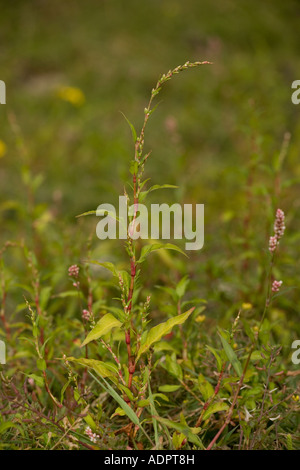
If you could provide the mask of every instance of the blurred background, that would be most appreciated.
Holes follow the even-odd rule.
[[[281,207],[287,214],[287,229],[277,272],[289,290],[276,314],[286,322],[298,317],[298,286],[299,264],[294,262],[299,258],[300,107],[291,103],[291,83],[300,77],[299,33],[300,5],[298,1],[195,0],[129,0],[125,1],[93,0],[64,2],[40,0],[7,2],[2,0],[0,4],[0,79],[6,82],[6,105],[0,105],[0,188],[1,246],[8,240],[15,242],[23,240],[36,254],[44,280],[51,278],[54,291],[59,292],[67,278],[67,266],[85,259],[89,236],[96,258],[121,262],[124,250],[113,241],[100,243],[96,238],[95,231],[97,221],[95,217],[76,219],[76,215],[95,208],[103,202],[115,203],[129,175],[129,163],[133,155],[131,132],[121,112],[140,130],[151,89],[161,74],[187,61],[210,60],[214,64],[194,69],[177,76],[165,86],[159,98],[160,104],[150,121],[147,131],[145,149],[153,151],[145,172],[153,184],[174,184],[179,188],[154,195],[155,202],[205,203],[205,245],[202,251],[191,253],[188,261],[175,257],[155,258],[149,268],[146,284],[163,283],[174,277],[174,267],[181,275],[190,274],[195,294],[209,299],[208,316],[228,319],[241,301],[260,304],[264,291],[263,276],[268,257],[268,242],[276,208]],[[17,287],[27,269],[16,254],[11,253],[5,261],[13,295],[9,300],[12,306],[20,302],[21,294]]]

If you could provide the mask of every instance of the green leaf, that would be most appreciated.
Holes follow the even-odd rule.
[[[155,400],[156,398],[160,398],[165,401],[168,402],[169,402],[169,399],[165,394],[161,393],[155,393],[154,395],[153,393],[153,398],[155,401],[159,403],[158,400]]]
[[[176,431],[176,432],[173,433],[172,440],[173,445],[176,450],[179,450],[181,447],[184,440],[185,439],[186,439],[185,435]]]
[[[126,316],[124,312],[125,311],[120,308],[111,306],[104,306],[103,305],[102,310],[107,310],[105,311],[111,312],[118,317],[118,319],[122,322],[126,321]]]
[[[199,389],[205,401],[207,401],[210,397],[214,395],[214,389],[212,385],[208,382],[202,374],[199,374],[198,379],[198,383]]]
[[[118,384],[119,389],[124,392],[131,401],[134,401],[134,397],[133,394],[130,389],[122,384]]]
[[[121,112],[121,113],[127,122],[131,129],[132,133],[133,142],[136,143],[137,138],[137,134],[135,129],[133,125],[125,115],[125,114]]]
[[[98,210],[90,210],[92,211],[88,211],[83,213],[76,216],[76,218],[83,217],[89,215],[93,215],[91,214],[95,215],[97,211]]]
[[[183,374],[181,366],[180,366],[176,360],[176,356],[171,357],[167,355],[166,358],[166,362],[165,366],[163,366],[169,373],[180,381],[183,379]]]
[[[241,377],[243,371],[242,368],[241,364],[232,348],[223,336],[219,333],[220,338],[226,355],[230,363],[231,363],[239,377]]]
[[[52,288],[53,287],[49,286],[41,289],[40,298],[40,306],[41,310],[47,309],[46,308],[51,294]]]
[[[161,341],[156,344],[155,344],[154,348],[155,352],[165,351],[169,351],[177,353],[179,352],[168,342],[166,341]]]
[[[199,448],[204,449],[204,447],[201,441],[198,436],[194,434],[190,428],[182,424],[177,423],[167,419],[159,417],[160,416],[155,416],[156,420],[169,428],[174,429],[179,432],[185,435],[188,440],[199,447]],[[200,432],[200,428],[198,428],[196,432]]]
[[[118,277],[119,274],[115,267],[113,263],[109,262],[100,262],[92,260],[88,260],[88,263],[98,265],[102,267],[103,267],[111,272],[114,276]]]
[[[5,433],[8,429],[13,428],[17,428],[20,432],[23,437],[24,437],[24,432],[22,428],[18,425],[14,423],[11,421],[7,421],[0,424],[0,435]]]
[[[158,185],[154,185],[151,187],[146,191],[141,191],[139,195],[139,202],[142,202],[146,197],[149,193],[155,191],[159,189],[168,189],[173,188],[171,189],[178,188],[178,186],[168,184],[160,185],[156,184]]]
[[[216,358],[218,371],[221,372],[222,368],[222,360],[221,358],[215,349],[207,345],[206,347],[215,357]]]
[[[42,356],[43,358],[45,354],[45,349],[47,344],[52,338],[52,336],[49,336],[46,341],[45,341],[40,349],[40,352]]]
[[[95,360],[94,359],[80,358],[68,357],[67,360],[71,362],[74,362],[86,367],[93,369],[99,376],[104,377],[116,377],[116,374],[115,369],[111,366],[101,361]]]
[[[137,174],[138,170],[138,162],[134,160],[132,160],[130,166],[130,172],[132,175]]]
[[[73,291],[68,291],[62,292],[56,295],[55,294],[55,298],[60,298],[75,297],[79,298],[84,299],[83,293],[81,291],[79,292],[76,290],[71,290]]]
[[[44,359],[39,359],[41,358],[37,359],[37,368],[42,371],[45,371],[47,367],[46,362]]]
[[[138,418],[134,411],[132,409],[118,394],[110,385],[108,382],[103,379],[105,383],[105,387],[94,375],[90,373],[91,376],[109,393],[119,404],[123,410],[129,418],[135,425],[140,426],[140,423]]]
[[[223,401],[219,401],[212,404],[206,411],[203,416],[203,421],[205,421],[210,415],[215,413],[218,412],[228,410],[229,406],[225,403]]]
[[[39,376],[35,374],[24,374],[28,377],[33,379],[37,385],[37,386],[42,387],[44,386],[44,378]]]
[[[152,345],[160,340],[164,336],[170,333],[173,327],[180,324],[184,323],[193,311],[194,307],[188,311],[170,319],[165,322],[158,325],[150,329],[147,334],[144,340],[139,349],[136,360],[138,360],[142,354],[146,352]]]
[[[97,323],[95,327],[91,330],[82,344],[81,347],[85,346],[85,345],[94,340],[96,340],[101,337],[110,332],[113,328],[118,327],[119,327],[123,324],[120,321],[115,318],[112,314],[108,313],[103,316]]]
[[[178,188],[178,186],[169,184],[165,184],[161,185],[157,184],[155,185],[154,185],[147,191],[151,192],[159,189],[174,188]]]
[[[155,448],[157,451],[160,447],[159,438],[157,421],[154,417],[154,415],[157,415],[158,413],[156,410],[154,401],[150,384],[149,374],[148,375],[148,386],[149,394],[150,410],[152,417],[152,421],[154,430],[155,442]],[[148,373],[150,372],[147,370]]]
[[[64,397],[65,392],[68,387],[72,382],[72,381],[70,378],[64,385],[61,390],[60,402],[63,403]]]
[[[186,289],[190,281],[189,280],[187,276],[184,276],[179,282],[176,287],[176,292],[178,297],[181,298],[183,297],[186,291]]]
[[[97,426],[93,418],[89,413],[88,415],[84,417],[84,420],[87,424],[92,430],[92,431],[96,431],[97,427]]]
[[[182,385],[163,385],[159,387],[159,391],[167,393],[170,392],[174,392],[178,390],[181,386]]]
[[[137,402],[137,407],[143,408],[150,405],[150,400],[148,399],[144,399]]]
[[[116,416],[122,416],[126,415],[125,411],[120,407],[117,407],[115,411],[111,416],[110,419],[111,419]]]
[[[173,244],[169,243],[164,244],[160,243],[155,243],[144,246],[141,251],[141,255],[137,263],[142,263],[147,257],[151,252],[163,249],[172,250],[176,251],[182,254],[187,257],[187,255],[177,246]]]
[[[169,294],[172,298],[174,302],[176,302],[178,301],[178,297],[176,291],[176,289],[169,287],[156,285],[155,288],[159,289]]]
[[[286,444],[287,450],[291,450],[290,451],[294,450],[292,438],[291,434],[287,434],[286,437]]]

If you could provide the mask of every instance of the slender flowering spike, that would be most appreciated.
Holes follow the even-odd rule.
[[[269,250],[270,252],[274,252],[276,249],[278,242],[278,240],[276,236],[271,236],[269,240]]]
[[[281,279],[280,281],[274,280],[272,284],[272,292],[278,292],[282,284],[282,283]]]
[[[276,248],[279,243],[279,241],[283,235],[285,230],[285,216],[284,212],[280,209],[277,209],[275,218],[274,227],[274,232],[275,232],[274,236],[271,236],[269,240],[269,250],[272,254],[276,249]]]
[[[275,221],[274,226],[275,236],[276,236],[278,240],[283,236],[285,229],[285,216],[284,212],[280,209],[277,209]]]
[[[69,276],[71,277],[78,278],[79,274],[79,267],[77,265],[73,265],[69,267],[68,272]]]
[[[147,321],[147,317],[150,304],[151,297],[149,296],[147,296],[147,299],[145,303],[144,304],[144,308],[142,314],[142,323],[144,323],[144,325]]]

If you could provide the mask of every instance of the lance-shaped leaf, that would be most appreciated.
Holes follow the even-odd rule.
[[[68,357],[67,360],[71,362],[74,362],[86,367],[93,369],[99,376],[104,377],[116,377],[116,373],[115,369],[111,366],[101,361],[95,360],[94,359],[80,358]]]
[[[133,142],[135,143],[137,139],[137,134],[134,126],[133,125],[125,115],[125,114],[121,112],[121,113],[127,122],[131,129],[132,133]]]
[[[165,322],[158,325],[150,329],[146,336],[145,340],[142,343],[138,352],[136,360],[138,360],[142,354],[146,352],[152,345],[160,340],[164,336],[170,333],[173,327],[180,324],[184,323],[193,311],[195,306],[188,311],[170,319]]]
[[[110,332],[113,328],[118,327],[119,327],[123,324],[120,321],[115,318],[112,314],[108,313],[109,314],[104,315],[97,323],[95,327],[91,330],[82,344],[81,347],[85,346],[85,345],[94,340],[96,340],[101,337]]]
[[[139,427],[139,428],[144,434],[148,439],[152,447],[154,447],[154,444],[151,439],[141,425],[138,417],[131,407],[121,398],[115,390],[111,387],[107,381],[103,378],[105,385],[99,380],[90,372],[89,373],[99,385],[101,385],[104,389],[108,393],[117,401],[125,413],[134,424]]]
[[[240,378],[243,372],[242,366],[235,353],[231,346],[229,344],[223,336],[219,333],[220,338],[226,355],[229,361],[234,368]]]
[[[119,274],[115,267],[113,263],[109,262],[100,262],[93,260],[89,260],[86,262],[93,264],[98,265],[102,267],[103,267],[111,272],[112,272],[113,275],[117,277],[119,276]]]
[[[154,244],[149,244],[143,247],[141,251],[141,255],[137,262],[138,263],[142,263],[147,257],[151,252],[163,249],[176,251],[182,254],[187,257],[187,255],[177,246],[173,244],[169,243],[164,244],[160,243],[152,243]]]
[[[218,401],[218,402],[211,404],[204,414],[203,417],[204,422],[210,415],[215,413],[228,410],[229,406],[225,403],[221,401]]]
[[[195,434],[200,432],[200,428],[191,428],[186,425],[179,423],[177,423],[168,419],[162,418],[159,416],[155,416],[155,419],[162,424],[181,433],[185,435],[187,439],[201,449],[205,449],[201,441],[200,438]]]
[[[86,212],[85,212],[76,216],[76,218],[83,217],[89,215],[95,215],[97,211],[95,210],[91,210]]]
[[[207,401],[210,397],[214,395],[214,389],[212,385],[206,380],[204,376],[200,373],[198,377],[198,383],[199,389],[205,401]]]
[[[163,184],[165,185],[155,185],[150,188],[146,191],[141,191],[139,197],[139,202],[142,202],[149,193],[155,191],[159,189],[178,188],[178,186],[176,186],[168,184]]]
[[[220,356],[217,351],[213,348],[207,345],[206,348],[210,351],[211,351],[214,356],[215,356],[217,363],[217,368],[220,373],[222,369],[222,360]]]

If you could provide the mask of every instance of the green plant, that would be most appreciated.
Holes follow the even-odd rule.
[[[156,85],[152,90],[149,102],[144,111],[144,121],[139,136],[133,126],[126,117],[131,129],[134,143],[134,158],[131,162],[130,169],[132,176],[132,184],[129,183],[131,194],[125,191],[128,207],[133,204],[133,214],[128,210],[128,218],[126,250],[129,257],[130,267],[129,271],[118,271],[112,263],[98,263],[112,272],[119,282],[121,309],[115,308],[113,312],[117,318],[111,313],[105,314],[97,323],[88,334],[81,346],[86,346],[92,341],[100,340],[111,354],[117,366],[117,371],[113,371],[111,367],[106,363],[87,358],[83,359],[68,358],[68,360],[83,364],[91,368],[103,378],[107,377],[115,383],[123,395],[123,399],[119,398],[121,406],[132,422],[136,425],[144,407],[150,404],[147,391],[152,369],[151,360],[153,346],[170,333],[174,326],[183,324],[194,311],[194,307],[181,314],[180,297],[184,294],[186,281],[177,287],[178,292],[182,291],[182,295],[178,297],[178,315],[171,317],[166,321],[149,329],[147,319],[150,307],[150,297],[149,295],[143,305],[139,304],[138,298],[142,289],[139,283],[142,265],[151,252],[163,249],[182,251],[176,245],[157,243],[148,244],[139,249],[137,242],[131,236],[137,225],[137,216],[141,200],[144,202],[148,193],[161,188],[169,187],[169,185],[155,185],[145,191],[145,186],[148,180],[143,180],[145,165],[151,152],[144,153],[145,133],[148,120],[157,106],[153,106],[153,101],[160,91],[163,85],[175,75],[185,70],[209,63],[210,62],[187,62],[183,65],[176,68],[161,76]],[[122,363],[122,354],[119,358],[113,351],[113,345],[104,341],[103,337],[108,335],[116,327],[121,328],[124,332],[127,355],[127,364]],[[133,427],[129,432],[131,441],[137,432]],[[130,408],[125,404],[130,404]]]
[[[150,155],[144,148],[145,131],[149,119],[155,109],[154,100],[165,83],[181,71],[204,64],[187,62],[162,76],[152,90],[139,136],[129,121],[134,143],[134,157],[130,165],[131,178],[123,193],[134,210],[128,214],[127,238],[124,251],[123,242],[94,243],[92,235],[86,236],[82,218],[76,236],[70,236],[70,226],[54,227],[49,223],[50,211],[38,202],[41,177],[35,176],[30,155],[24,156],[22,175],[26,196],[18,208],[28,230],[27,237],[6,241],[0,252],[1,268],[0,335],[6,340],[9,359],[0,374],[0,448],[86,449],[144,448],[149,449],[235,449],[296,448],[299,399],[296,380],[297,371],[290,370],[287,347],[283,347],[285,336],[289,342],[293,323],[288,324],[288,313],[293,313],[291,305],[282,293],[280,277],[288,284],[280,264],[281,258],[288,264],[287,249],[294,249],[290,238],[278,248],[284,229],[284,213],[277,210],[273,235],[269,240],[269,253],[264,253],[274,210],[282,199],[282,166],[289,138],[286,134],[282,149],[275,161],[273,173],[263,168],[257,148],[245,170],[247,210],[240,211],[236,217],[227,213],[215,246],[199,257],[183,258],[181,249],[177,245],[135,241],[128,234],[138,226],[138,207],[155,190],[174,185],[155,185],[149,188],[143,172]],[[257,230],[257,219],[263,201],[263,220],[268,219],[263,230]],[[25,146],[19,130],[15,129],[23,150]],[[251,140],[258,142],[259,137],[252,128]],[[107,256],[111,261],[100,261]],[[276,194],[273,199],[273,184]]]

